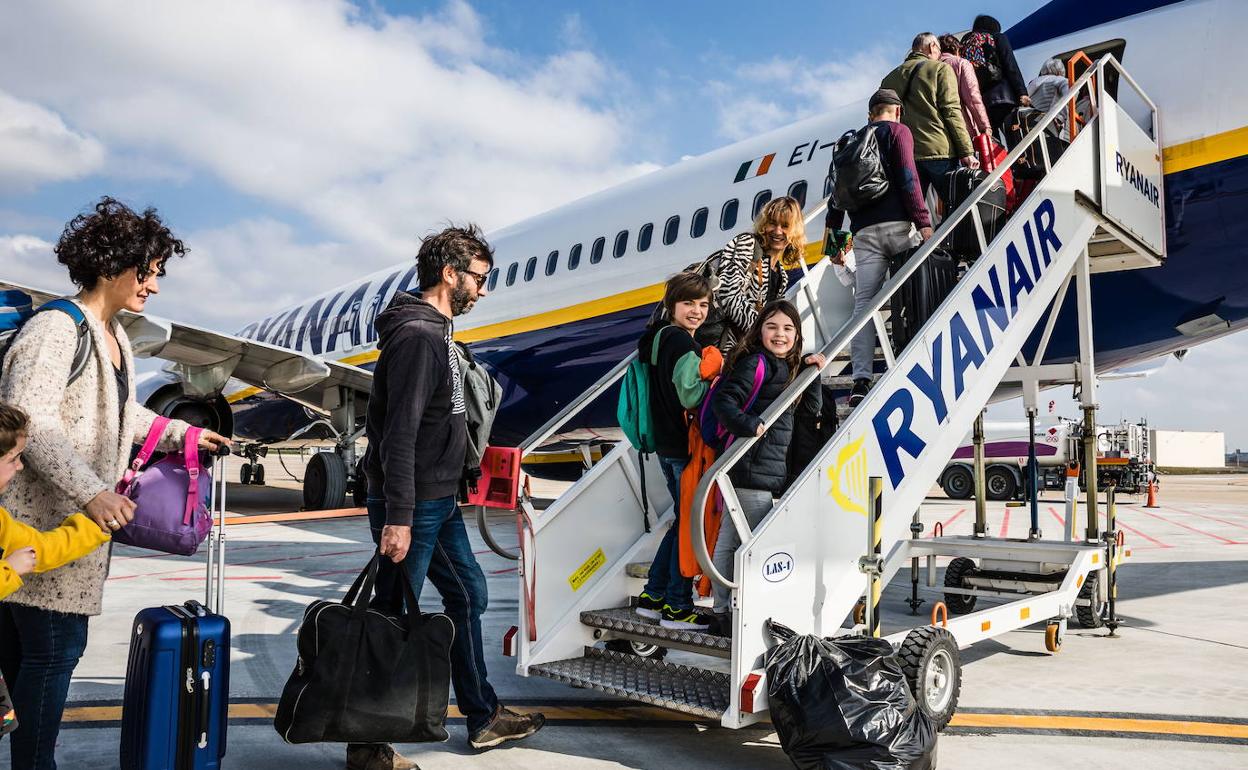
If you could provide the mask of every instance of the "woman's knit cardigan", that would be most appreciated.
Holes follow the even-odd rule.
[[[17,519],[44,531],[60,524],[66,516],[81,511],[99,492],[113,489],[129,461],[132,445],[143,441],[157,415],[135,402],[133,355],[127,335],[118,320],[112,323],[129,384],[129,395],[123,410],[119,408],[116,381],[101,322],[84,308],[92,341],[92,357],[79,379],[67,385],[77,342],[77,326],[67,314],[57,311],[39,312],[21,329],[5,357],[0,385],[0,401],[22,408],[32,419],[23,459],[25,467],[0,496],[0,503]],[[24,586],[5,601],[66,613],[99,615],[111,549],[101,548],[66,566],[46,573],[28,575]],[[164,451],[179,451],[188,425],[180,421],[170,422],[159,448]]]

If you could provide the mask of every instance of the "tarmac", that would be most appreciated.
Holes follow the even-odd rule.
[[[1160,509],[1120,497],[1119,518],[1135,557],[1119,571],[1119,613],[1125,623],[1115,638],[1071,624],[1060,654],[1045,653],[1042,623],[962,650],[963,682],[958,715],[940,738],[937,758],[941,768],[1045,768],[1068,763],[1107,768],[1248,768],[1248,621],[1238,594],[1248,580],[1248,476],[1183,476],[1164,479]],[[266,458],[269,488],[230,486],[225,611],[232,621],[231,719],[225,767],[265,770],[343,768],[342,745],[286,745],[272,728],[271,714],[295,660],[294,637],[305,606],[313,600],[341,596],[373,552],[366,521],[359,509],[299,514],[298,458]],[[514,659],[502,656],[501,639],[517,619],[516,565],[490,552],[471,523],[468,528],[491,589],[483,626],[490,679],[504,702],[518,709],[543,711],[551,721],[540,733],[523,742],[481,753],[468,749],[462,720],[452,705],[448,743],[398,747],[426,768],[791,768],[769,725],[734,732],[700,720],[516,674]],[[204,558],[166,556],[118,545],[114,552],[102,615],[91,621],[89,646],[75,674],[58,750],[60,768],[117,768],[120,710],[132,617],[142,607],[204,597]],[[922,508],[925,537],[939,521],[946,534],[969,534],[974,504],[933,497]],[[883,595],[885,633],[927,622],[932,593],[917,618],[908,611],[909,580],[900,575]],[[989,534],[1023,538],[1028,530],[1027,510],[989,503]],[[1061,536],[1061,496],[1049,492],[1040,505],[1041,525],[1047,537]],[[515,521],[508,515],[491,515],[490,529],[505,547],[515,547]],[[438,609],[435,589],[425,587],[425,609]],[[9,767],[7,752],[0,748],[0,768]]]

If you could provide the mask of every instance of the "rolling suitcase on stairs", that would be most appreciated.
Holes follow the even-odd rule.
[[[1006,220],[1007,191],[1003,183],[999,181],[978,201],[978,208],[984,231],[985,244],[991,242]],[[944,200],[948,202],[950,212],[956,210],[989,175],[980,170],[960,167],[944,175],[942,182],[945,186]],[[960,259],[973,260],[981,254],[973,218],[968,216],[955,227],[953,231],[940,246]]]
[[[899,356],[905,348],[953,289],[958,279],[957,260],[945,250],[935,249],[922,264],[890,298],[890,325],[894,349]],[[891,261],[890,274],[896,275],[920,247],[916,247],[894,257]]]
[[[229,696],[230,621],[221,613],[224,559],[225,467],[221,457],[214,469],[212,511],[215,519],[208,541],[207,585],[204,605],[197,601],[144,609],[135,616],[131,640],[124,693],[120,755],[122,770],[217,770],[225,754]]]

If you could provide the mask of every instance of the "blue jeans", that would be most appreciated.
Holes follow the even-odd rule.
[[[461,512],[454,496],[417,502],[412,519],[411,546],[401,565],[418,600],[427,575],[442,598],[445,611],[454,623],[455,635],[451,651],[451,676],[458,708],[464,714],[470,735],[490,721],[500,703],[487,679],[480,619],[488,604],[486,578],[473,553]],[[374,542],[379,543],[382,529],[386,522],[386,506],[384,500],[369,498],[367,508]],[[378,598],[381,603],[395,602],[394,595],[386,596],[383,576],[378,574]],[[382,566],[390,562],[382,559]]]
[[[890,259],[921,242],[911,223],[907,222],[885,222],[863,228],[855,233],[853,244],[856,263],[854,291],[854,319],[860,317],[872,303],[888,276]],[[874,356],[877,334],[874,324],[869,323],[851,340],[851,355],[852,375],[854,379],[871,379],[874,369]],[[887,340],[880,340],[881,347],[891,344]]]
[[[659,460],[669,492],[676,505],[676,520],[668,531],[664,534],[651,565],[644,591],[652,596],[661,597],[675,609],[688,610],[693,609],[692,592],[692,579],[683,577],[680,570],[679,531],[684,524],[680,509],[680,498],[679,483],[680,477],[689,462],[688,458],[673,458],[660,456]]]
[[[54,753],[73,672],[83,653],[87,642],[88,616],[56,612],[23,605],[4,603],[0,605],[0,669],[9,688],[19,725],[10,737],[11,767],[15,770],[56,770]]]

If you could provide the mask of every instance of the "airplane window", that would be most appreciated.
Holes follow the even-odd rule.
[[[582,245],[578,243],[571,248],[569,252],[567,267],[568,270],[574,270],[578,267],[582,250]]]
[[[618,259],[622,257],[627,249],[629,234],[627,230],[621,230],[615,238],[613,248],[613,256]]]
[[[645,252],[650,246],[654,227],[652,223],[647,223],[639,229],[637,244],[637,252]]]
[[[738,199],[731,199],[725,203],[721,211],[720,226],[722,231],[726,231],[732,229],[736,224],[738,212]]]
[[[705,206],[697,210],[692,217],[690,233],[691,237],[696,238],[700,237],[705,233],[709,212]]]
[[[605,246],[605,237],[599,237],[592,244],[590,260],[591,264],[597,264],[602,260]]]
[[[677,238],[680,221],[680,218],[677,214],[668,219],[665,225],[662,241],[664,245],[671,245]]]
[[[536,272],[537,261],[537,257],[531,257],[526,264],[524,275],[524,279],[526,282],[532,280]]]
[[[497,285],[499,274],[499,268],[495,267],[490,271],[487,290],[491,292],[494,291]]]
[[[800,207],[804,209],[806,204],[807,182],[803,180],[799,180],[791,185],[787,194],[798,201]]]
[[[512,263],[508,269],[506,281],[506,285],[509,286],[513,285],[516,279],[518,270],[518,263]]]
[[[828,198],[831,194],[833,182],[831,175],[829,174],[825,179],[824,183],[823,194],[823,198]]]
[[[764,207],[772,198],[772,194],[769,189],[761,191],[755,196],[752,209],[752,219],[756,219],[759,215]]]
[[[547,258],[545,270],[545,274],[549,276],[553,275],[557,267],[559,252],[557,250],[550,252]]]

